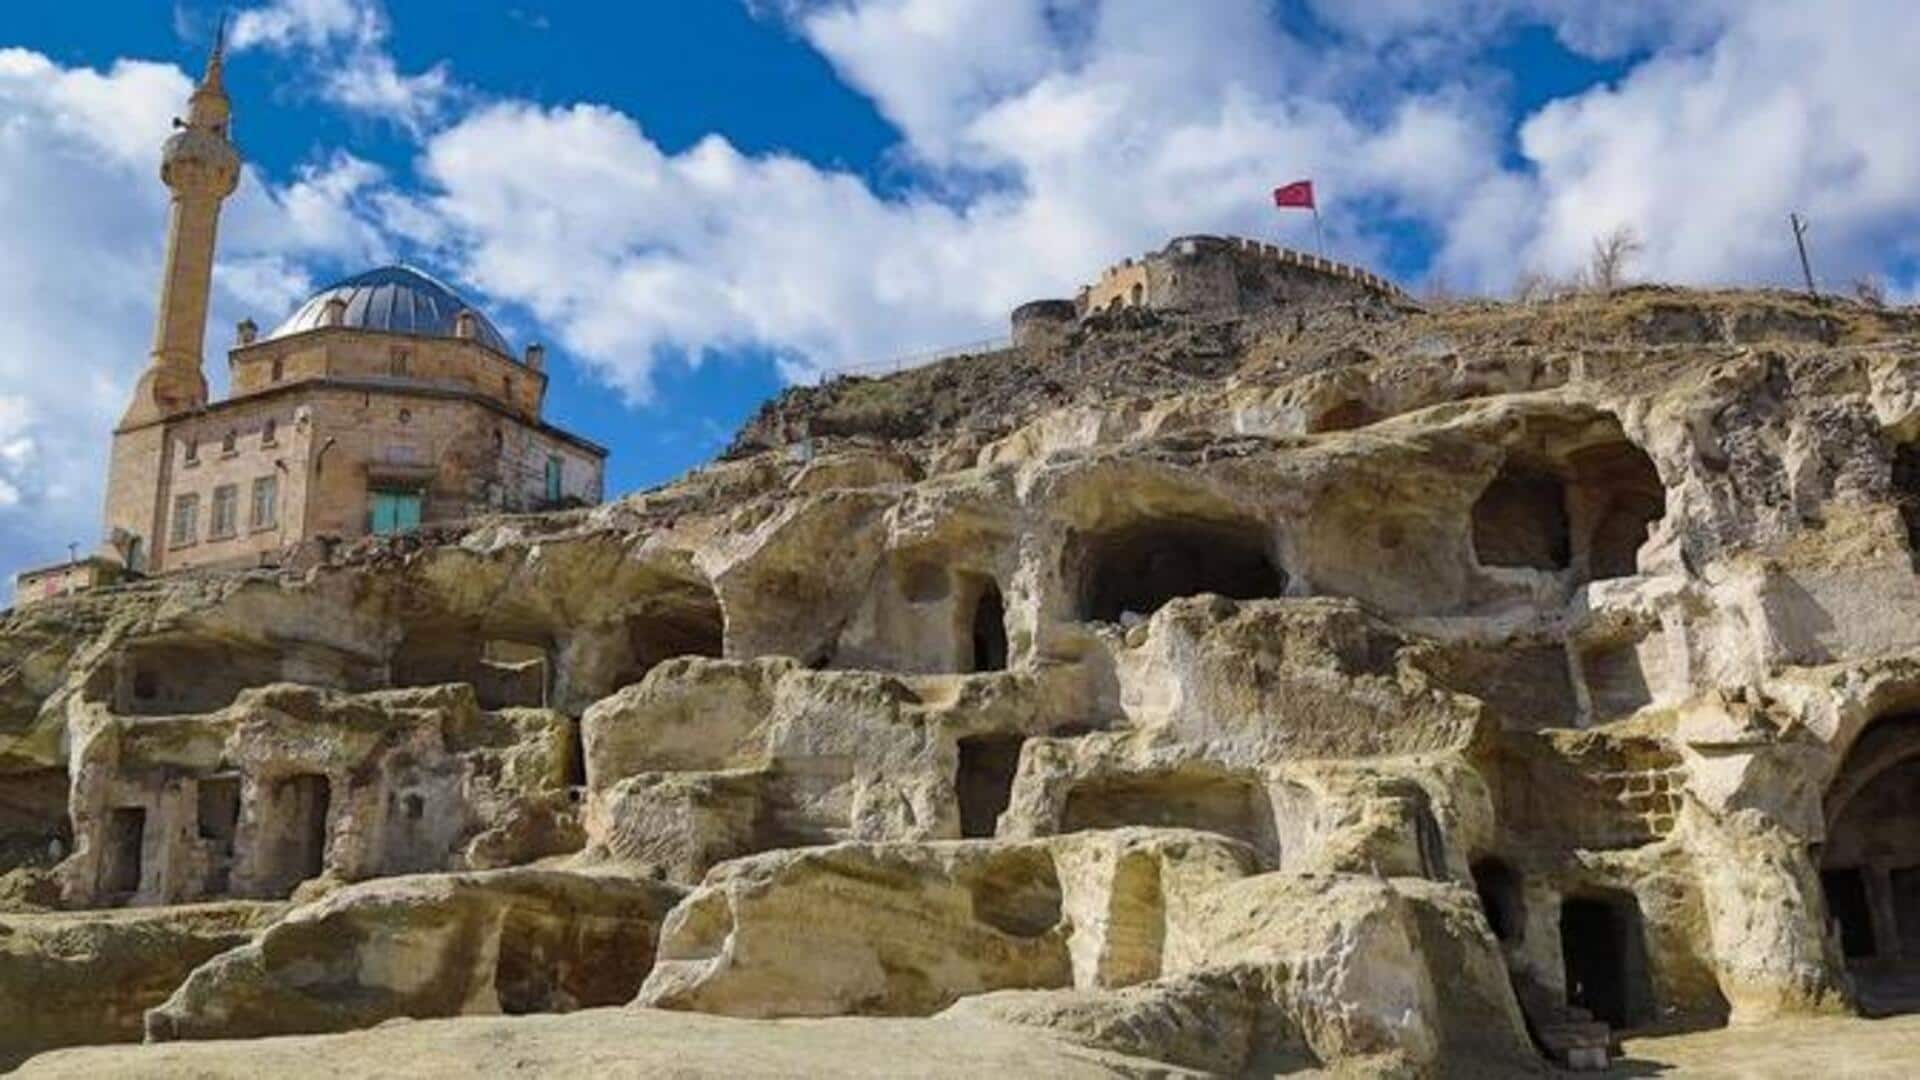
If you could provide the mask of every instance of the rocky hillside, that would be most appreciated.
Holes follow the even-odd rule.
[[[516,1049],[532,1071],[847,1072],[1175,1075],[1338,1069],[1368,1075],[1482,1075],[1604,1065],[1622,1033],[1914,1005],[1920,925],[1920,314],[1781,294],[1641,288],[1538,305],[1335,303],[1222,320],[1130,309],[1086,320],[1062,343],[959,358],[884,379],[840,378],[769,402],[718,461],[673,483],[587,512],[506,518],[296,554],[282,570],[170,577],[11,612],[0,623],[0,911],[0,1068],[53,1048],[146,1041],[160,1046],[66,1050],[33,1059],[24,1075],[317,1075],[405,1060],[414,1075],[471,1075],[463,1038]]]

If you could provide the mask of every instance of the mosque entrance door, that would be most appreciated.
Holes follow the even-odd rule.
[[[393,535],[417,528],[421,522],[422,496],[419,492],[375,491],[370,494],[372,505],[370,531],[376,535]]]

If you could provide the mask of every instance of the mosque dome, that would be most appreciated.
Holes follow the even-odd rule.
[[[298,309],[263,339],[272,340],[327,326],[328,303],[337,297],[345,304],[344,313],[336,325],[363,330],[423,336],[455,337],[461,311],[473,312],[473,340],[510,357],[512,353],[504,337],[489,320],[446,285],[419,270],[401,264],[369,270],[331,285],[310,296]]]

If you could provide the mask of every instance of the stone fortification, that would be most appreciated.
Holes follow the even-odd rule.
[[[153,1046],[63,1051],[27,1063],[26,1075],[318,1073],[380,1058],[451,1073],[482,1043],[538,1072],[586,1071],[668,1038],[687,1072],[896,1071],[903,1059],[968,1073],[1492,1075],[1604,1063],[1626,1032],[1913,1008],[1920,922],[1920,316],[1770,293],[1637,289],[1539,304],[1409,307],[1375,283],[1319,272],[1275,308],[1279,278],[1206,287],[1207,305],[1149,303],[1079,319],[1053,304],[1027,313],[1038,334],[1008,351],[787,392],[745,427],[726,457],[671,484],[592,509],[461,521],[311,552],[298,567],[184,574],[49,599],[0,618],[0,989],[1,1065],[53,1047],[147,1039]]]
[[[1130,307],[1144,307],[1167,311],[1245,313],[1296,304],[1341,299],[1402,303],[1406,296],[1389,281],[1362,268],[1248,238],[1195,235],[1175,238],[1160,250],[1106,268],[1096,281],[1080,289],[1073,302],[1080,317]]]

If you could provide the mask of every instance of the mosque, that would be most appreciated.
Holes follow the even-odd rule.
[[[216,46],[179,129],[165,144],[160,176],[173,195],[151,358],[113,435],[105,510],[105,541],[98,555],[20,574],[15,600],[28,603],[130,573],[155,574],[198,567],[272,564],[297,545],[322,538],[350,539],[494,512],[538,511],[599,502],[603,495],[605,448],[542,419],[548,381],[543,347],[531,343],[518,356],[497,326],[445,284],[410,266],[387,266],[362,273],[318,291],[269,332],[243,320],[228,355],[230,392],[225,400],[210,401],[202,356],[220,209],[238,185],[241,161],[229,135],[230,102],[223,85],[221,49]]]

